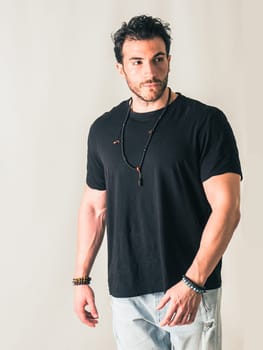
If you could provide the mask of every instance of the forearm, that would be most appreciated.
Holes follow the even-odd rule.
[[[94,261],[102,242],[104,236],[105,226],[105,220],[106,210],[105,208],[98,210],[96,210],[86,203],[82,203],[79,210],[78,225],[77,250],[76,265],[75,272],[75,276],[78,277],[89,275]]]
[[[238,224],[240,217],[240,213],[238,208],[224,211],[219,209],[212,212],[203,232],[199,249],[192,264],[188,270],[186,275],[195,282],[200,285],[204,285],[207,279],[213,271],[223,255],[231,239],[235,229]]]
[[[202,235],[199,249],[192,264],[186,273],[187,277],[200,286],[204,285],[207,279],[218,263],[224,252],[231,238],[239,220],[239,210],[224,210],[221,206],[220,210],[214,210],[210,216]],[[172,326],[189,324],[193,322],[196,316],[201,299],[201,295],[190,288],[182,281],[181,281],[168,289],[157,307],[158,310],[162,309],[167,303],[168,307],[166,313],[160,324],[162,326]]]

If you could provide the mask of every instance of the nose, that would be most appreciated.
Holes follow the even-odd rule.
[[[149,61],[146,61],[144,65],[144,76],[145,78],[152,79],[155,75],[155,68],[153,62]]]

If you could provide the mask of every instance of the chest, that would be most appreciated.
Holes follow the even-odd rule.
[[[196,136],[195,129],[189,126],[186,128],[185,123],[179,120],[176,121],[171,118],[167,118],[161,121],[154,133],[152,135],[145,154],[144,164],[156,169],[165,167],[170,168],[176,167],[179,163],[184,162],[193,163],[197,161],[198,155],[198,148],[196,145]],[[144,149],[150,136],[149,133],[155,122],[154,118],[146,121],[129,120],[125,128],[123,143],[123,148],[128,161],[134,166],[139,164],[143,155]],[[123,160],[120,134],[121,124],[118,128],[117,124],[114,130],[110,129],[99,142],[99,151],[103,163],[106,170],[114,169],[115,172],[123,167]]]

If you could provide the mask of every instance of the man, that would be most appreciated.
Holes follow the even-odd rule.
[[[200,349],[220,350],[221,346],[220,324],[221,260],[240,218],[239,206],[241,169],[235,139],[225,116],[220,110],[174,92],[167,86],[170,61],[170,27],[160,20],[149,16],[138,16],[125,23],[113,36],[118,71],[128,84],[132,97],[98,118],[91,126],[88,141],[87,183],[79,213],[77,262],[73,282],[75,286],[75,310],[81,321],[94,328],[99,320],[89,274],[103,238],[105,225],[107,221],[109,289],[112,299],[114,333],[119,350],[140,349],[144,350],[157,349],[195,350]]]

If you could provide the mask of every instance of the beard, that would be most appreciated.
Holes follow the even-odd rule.
[[[144,81],[146,82],[141,83],[137,86],[130,81],[126,75],[126,81],[129,88],[138,98],[145,102],[154,102],[161,98],[167,86],[168,82],[168,73],[165,78],[162,80],[154,78],[150,80]],[[152,84],[150,83],[154,83],[159,84],[154,87],[152,88],[145,88],[144,85],[147,84]],[[146,93],[143,89],[147,89]]]

